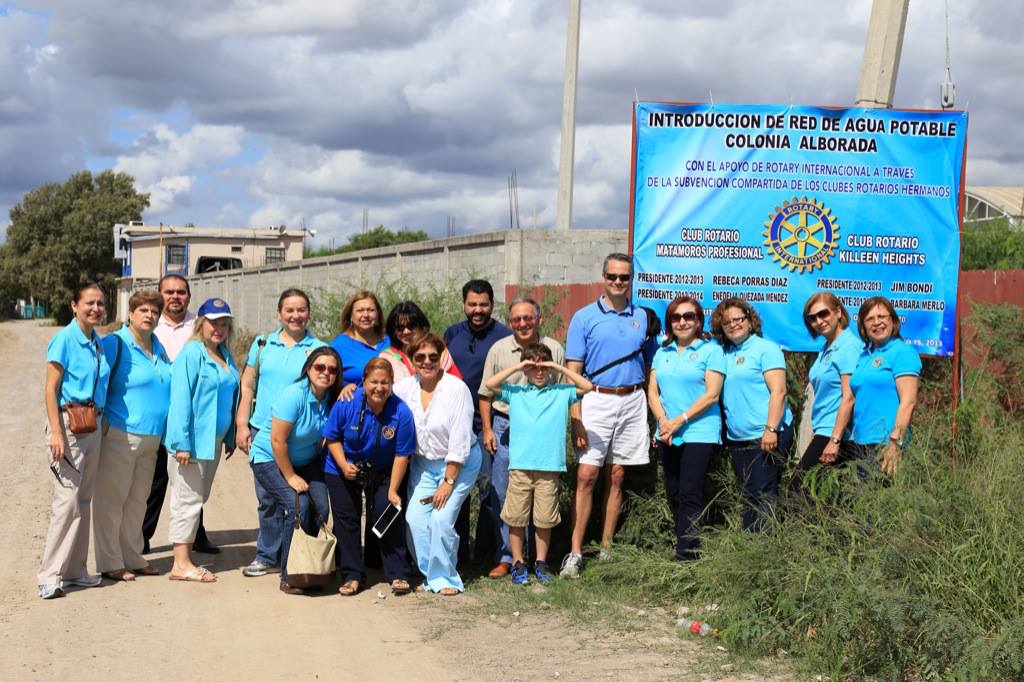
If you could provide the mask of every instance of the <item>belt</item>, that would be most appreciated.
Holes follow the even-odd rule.
[[[631,385],[614,387],[594,386],[594,390],[598,393],[612,395],[622,396],[631,394],[643,387],[643,382]]]

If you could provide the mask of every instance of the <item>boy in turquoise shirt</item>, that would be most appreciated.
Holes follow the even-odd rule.
[[[548,583],[552,577],[546,561],[551,537],[551,529],[561,521],[558,506],[558,479],[560,473],[566,471],[565,435],[568,422],[568,407],[594,387],[590,382],[575,372],[554,363],[550,349],[542,343],[530,343],[522,349],[521,362],[493,375],[486,383],[487,388],[498,398],[509,405],[510,432],[509,457],[509,483],[501,517],[509,526],[510,547],[513,559],[511,574],[514,584],[529,585],[529,575],[524,560],[525,530],[532,514],[536,535],[536,552],[535,575],[541,583]],[[517,371],[523,371],[529,382],[526,386],[503,383]],[[553,383],[558,372],[566,376],[572,383]]]

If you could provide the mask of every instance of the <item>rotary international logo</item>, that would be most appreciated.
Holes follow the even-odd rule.
[[[394,438],[396,433],[394,427],[390,426],[385,426],[382,430],[382,435],[385,440],[390,440]]]
[[[819,200],[794,197],[792,202],[786,201],[772,213],[764,224],[764,243],[772,254],[772,260],[793,272],[810,272],[816,267],[820,269],[834,254],[839,241],[839,225],[834,215]]]

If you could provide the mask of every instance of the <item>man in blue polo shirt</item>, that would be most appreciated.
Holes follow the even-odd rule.
[[[508,327],[492,318],[494,295],[492,285],[486,280],[474,279],[467,282],[462,289],[463,304],[466,320],[449,326],[444,332],[443,339],[451,356],[462,375],[464,381],[474,397],[478,395],[487,356],[490,349],[495,342],[512,334]],[[466,561],[470,558],[469,537],[470,505],[464,504],[454,527],[460,538],[458,561]],[[484,456],[477,482],[482,508],[487,505],[485,500],[489,486],[491,458]],[[478,534],[476,553],[478,558],[491,555],[495,551],[493,533]],[[477,439],[481,438],[482,425],[478,401],[474,400],[474,413],[473,430]]]
[[[647,464],[649,460],[649,441],[645,387],[647,371],[654,352],[654,340],[647,338],[648,318],[645,310],[632,304],[629,299],[632,270],[631,260],[626,254],[614,253],[606,257],[603,267],[604,293],[596,302],[577,311],[570,322],[566,345],[566,366],[594,382],[594,390],[570,408],[573,440],[578,452],[577,479],[571,550],[562,563],[562,577],[578,577],[582,564],[582,546],[593,503],[593,491],[601,468],[607,463],[603,526],[601,542],[603,547],[610,546],[615,530],[622,502],[625,467]]]

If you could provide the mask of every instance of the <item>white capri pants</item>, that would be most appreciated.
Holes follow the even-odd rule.
[[[168,452],[167,468],[171,492],[169,530],[169,543],[174,544],[192,544],[195,539],[200,515],[203,505],[209,498],[214,478],[222,452],[222,440],[217,440],[214,451],[217,456],[212,460],[198,460],[192,457],[187,465],[182,465],[174,458],[174,453]]]

